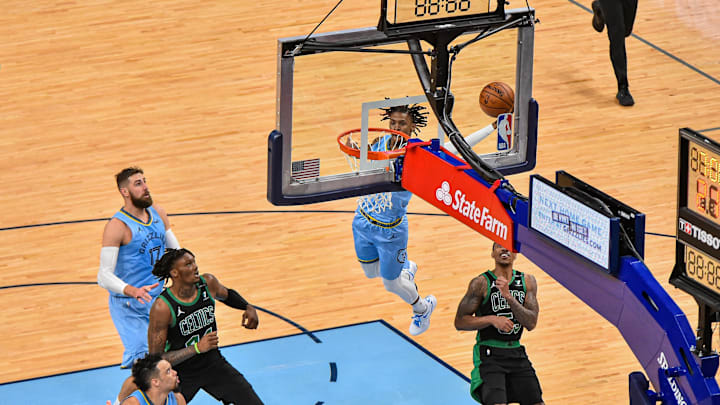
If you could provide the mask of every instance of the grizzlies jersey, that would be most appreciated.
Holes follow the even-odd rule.
[[[149,218],[147,223],[143,222],[122,209],[113,216],[127,225],[133,235],[130,243],[120,246],[115,271],[115,275],[126,283],[136,287],[153,284],[159,281],[152,274],[153,266],[165,252],[165,226],[157,211],[152,207],[147,207]],[[161,284],[150,292],[151,297],[157,297],[163,289]],[[110,293],[124,298],[124,294]]]
[[[173,294],[169,288],[164,289],[158,299],[163,299],[170,309],[172,320],[167,332],[167,338],[165,352],[177,350],[192,346],[199,341],[204,335],[217,330],[215,315],[215,301],[208,290],[205,279],[201,276],[200,282],[196,283],[197,293],[193,302],[187,303],[178,300]],[[218,349],[213,349],[208,352],[196,355],[178,364],[175,368],[179,373],[203,367],[220,357]]]
[[[138,400],[141,405],[154,405],[147,397],[145,393],[138,389],[131,394],[130,397],[134,397]],[[158,404],[161,405],[177,405],[178,403],[174,394],[174,392],[170,392],[164,404]]]
[[[366,213],[359,205],[357,209],[357,213],[365,217],[369,222],[382,227],[392,227],[396,226],[400,223],[407,212],[407,206],[413,194],[408,191],[391,192],[391,205],[383,210],[378,212]]]
[[[510,307],[506,300],[495,285],[496,275],[491,271],[487,271],[480,276],[487,278],[487,292],[482,302],[475,315],[480,316],[495,315],[509,317],[514,323],[514,328],[509,332],[501,331],[491,325],[478,331],[477,336],[478,344],[489,343],[488,345],[494,345],[492,341],[509,342],[517,343],[522,335],[523,329],[522,325],[514,318]],[[519,303],[523,305],[526,295],[526,287],[523,273],[513,269],[513,278],[508,282],[510,292]]]
[[[363,215],[370,218],[370,222],[376,221],[384,226],[391,224],[398,224],[407,213],[407,206],[413,194],[408,191],[391,192],[391,203],[389,207],[379,212],[365,213]],[[370,150],[377,151],[385,151],[399,148],[395,145],[391,145],[393,136],[386,135],[377,142],[370,146]],[[360,206],[357,210],[361,211]]]

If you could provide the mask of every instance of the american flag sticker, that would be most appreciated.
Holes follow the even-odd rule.
[[[304,160],[292,162],[291,173],[292,179],[299,180],[318,177],[320,170],[320,161],[319,157],[314,159]]]

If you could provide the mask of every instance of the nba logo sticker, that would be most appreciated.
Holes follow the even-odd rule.
[[[500,114],[497,118],[497,150],[502,151],[510,149],[512,146],[512,114],[508,113]]]

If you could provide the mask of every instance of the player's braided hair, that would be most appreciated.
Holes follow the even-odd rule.
[[[416,135],[420,132],[419,128],[425,127],[427,124],[427,116],[430,114],[426,111],[426,107],[414,103],[412,106],[406,105],[401,105],[381,109],[384,111],[382,121],[390,119],[391,113],[398,112],[408,114],[415,126],[412,134]]]
[[[167,249],[164,255],[160,259],[159,261],[155,263],[152,273],[154,275],[160,280],[164,281],[170,278],[170,272],[178,259],[182,258],[187,252],[194,257],[196,256],[187,249],[183,248],[178,249]]]
[[[157,365],[163,358],[157,354],[148,354],[142,358],[136,360],[132,367],[132,375],[135,383],[140,390],[147,391],[151,385],[151,379],[157,375]]]

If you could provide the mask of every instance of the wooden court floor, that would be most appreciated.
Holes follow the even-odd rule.
[[[276,38],[307,34],[334,5],[336,1],[192,2],[183,0],[26,2],[10,0],[0,18],[0,235],[0,287],[42,285],[0,289],[2,337],[0,383],[119,363],[122,348],[107,311],[107,293],[95,284],[103,221],[122,205],[112,177],[121,168],[134,164],[144,168],[156,202],[171,214],[172,226],[181,243],[195,252],[202,271],[211,272],[258,305],[314,330],[381,318],[403,331],[409,326],[410,310],[374,280],[366,280],[354,257],[350,228],[354,199],[286,209],[273,206],[266,201],[266,139],[275,122]],[[678,127],[690,127],[720,141],[720,15],[715,0],[648,0],[640,2],[634,37],[627,39],[630,83],[636,106],[622,109],[615,101],[615,83],[609,60],[607,36],[591,30],[589,1],[536,0],[529,3],[537,10],[533,96],[541,103],[537,172],[550,179],[561,168],[647,214],[648,232],[674,235]],[[537,329],[522,337],[539,375],[547,404],[627,404],[627,373],[642,369],[615,329],[530,262],[519,256],[516,266],[537,276],[541,312]],[[430,330],[414,340],[468,376],[474,334],[453,329],[455,309],[471,278],[490,267],[489,242],[446,216],[414,215],[439,212],[416,197],[411,201],[409,256],[421,266],[416,278],[422,294],[434,293],[439,302]],[[674,259],[673,238],[649,235],[646,240],[646,264],[695,325],[697,309],[692,298],[667,283]],[[218,307],[221,346],[296,333],[297,328],[263,313],[258,331],[243,330],[240,313]],[[374,26],[378,17],[377,2],[346,0],[319,32]],[[509,177],[515,188],[527,195],[527,173]],[[334,111],[320,111],[306,120],[330,119]],[[343,82],[330,97],[343,100]],[[332,148],[324,138],[316,148]],[[525,6],[515,0],[509,7]]]

